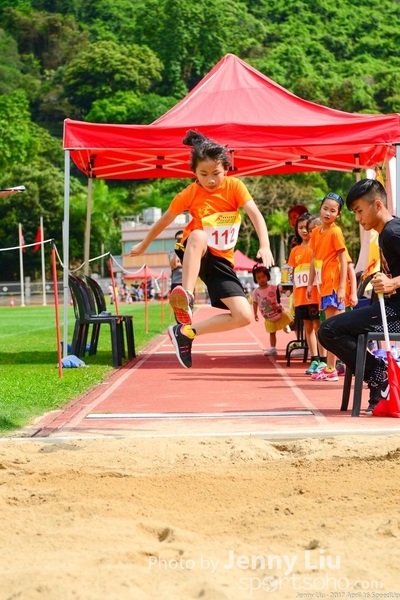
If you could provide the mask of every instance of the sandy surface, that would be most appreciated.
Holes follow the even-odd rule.
[[[159,599],[202,599],[207,600],[325,598],[400,598],[400,436],[317,439],[283,442],[268,442],[258,438],[194,439],[96,439],[66,442],[18,440],[0,441],[0,545],[1,559],[0,600]]]

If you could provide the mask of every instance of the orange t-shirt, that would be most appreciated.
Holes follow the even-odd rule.
[[[319,299],[317,286],[313,284],[311,301],[307,299],[306,294],[309,278],[310,264],[313,252],[309,245],[301,245],[301,244],[292,248],[288,260],[288,265],[293,268],[293,280],[294,284],[293,289],[294,305],[295,307],[299,306],[319,303]]]
[[[334,292],[337,293],[340,280],[340,265],[338,253],[346,249],[343,233],[339,226],[334,223],[330,228],[323,231],[323,226],[316,227],[312,232],[309,246],[315,253],[314,265],[316,272],[316,277],[315,279],[318,283],[319,293],[321,297],[330,295]]]
[[[241,220],[239,209],[252,199],[251,195],[247,188],[242,181],[234,177],[224,177],[222,185],[211,193],[202,187],[195,181],[175,196],[169,207],[171,213],[178,215],[185,211],[189,212],[192,218],[184,230],[183,241],[187,238],[194,229],[202,229],[207,233],[208,246],[211,253],[226,259],[233,264],[234,260],[234,250],[237,240]]]

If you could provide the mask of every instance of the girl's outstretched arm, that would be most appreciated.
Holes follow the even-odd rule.
[[[150,229],[144,237],[143,241],[133,246],[128,256],[137,256],[143,254],[152,241],[169,225],[173,222],[177,215],[175,215],[168,210],[162,215],[162,216]]]
[[[268,232],[264,217],[263,216],[253,200],[249,200],[243,207],[250,219],[256,231],[259,241],[259,249],[257,253],[257,258],[261,258],[264,265],[268,268],[274,264],[274,259],[271,252]]]

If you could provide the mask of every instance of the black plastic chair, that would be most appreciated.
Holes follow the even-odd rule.
[[[94,279],[89,276],[85,275],[84,278],[93,295],[96,304],[97,314],[101,314],[107,311],[106,299],[103,291],[99,283]],[[134,338],[133,319],[133,315],[113,315],[119,317],[123,321],[125,328],[125,333],[127,344],[128,358],[132,359],[136,357]]]
[[[366,355],[369,341],[374,340],[379,342],[384,340],[384,333],[370,332],[358,336],[356,355],[356,365],[354,383],[352,413],[351,417],[358,417],[360,413],[362,396],[363,381],[366,359]],[[347,411],[348,407],[352,381],[353,374],[349,368],[346,368],[342,396],[341,411]],[[400,341],[400,333],[389,333],[390,340],[396,341]]]
[[[96,308],[92,294],[84,281],[76,276],[69,275],[68,280],[71,293],[74,305],[75,317],[75,324],[71,348],[71,353],[81,358],[85,355],[90,324],[93,326],[89,354],[91,355],[96,354],[100,328],[102,324],[110,325],[111,342],[113,366],[117,367],[122,365],[123,351],[123,320],[116,315],[106,315],[96,314]]]

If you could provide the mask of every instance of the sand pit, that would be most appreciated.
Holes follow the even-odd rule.
[[[97,600],[192,599],[217,600],[321,598],[400,598],[400,507],[400,435],[385,437],[350,437],[281,442],[269,442],[258,438],[182,439],[94,439],[58,441],[9,440],[0,442],[1,600]]]

